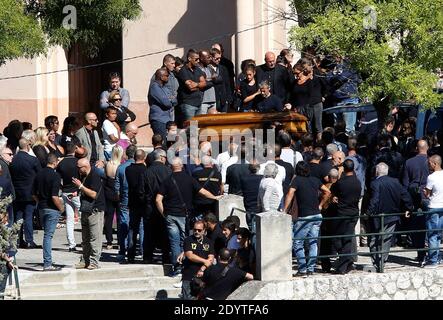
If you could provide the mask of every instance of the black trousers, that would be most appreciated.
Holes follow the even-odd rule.
[[[333,247],[333,239],[331,238],[319,239],[319,256],[328,255],[332,255],[336,253]],[[333,220],[324,220],[321,225],[320,230],[320,236],[329,236],[333,235],[332,231],[333,225]],[[329,256],[324,258],[320,258],[321,267],[324,272],[328,272],[331,270],[332,266]]]
[[[169,254],[170,250],[169,239],[167,230],[166,225],[165,218],[160,214],[155,206],[153,206],[153,212],[151,221],[152,227],[152,235],[153,247],[162,249],[162,258],[163,264],[170,263],[170,258]]]
[[[113,230],[112,226],[113,222],[114,214],[116,211],[119,203],[116,201],[112,201],[108,199],[106,199],[106,208],[104,216],[104,232],[107,244],[108,245],[112,245],[113,239]]]
[[[152,238],[152,217],[153,209],[151,205],[141,204],[139,206],[129,207],[129,240],[128,251],[127,256],[129,261],[133,260],[135,259],[136,251],[137,237],[139,233],[140,225],[143,218],[143,228],[144,232],[143,245],[143,260],[152,260],[154,248]]]
[[[338,254],[349,254],[356,253],[354,244],[355,242],[355,226],[358,220],[357,218],[349,218],[351,219],[337,220],[334,221],[334,234],[339,235],[349,235],[349,237],[345,237],[335,238],[333,244],[335,249]],[[338,272],[342,273],[346,273],[351,265],[352,265],[354,260],[353,256],[341,256],[334,264],[334,269]]]

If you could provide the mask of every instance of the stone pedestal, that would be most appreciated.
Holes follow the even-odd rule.
[[[246,221],[246,215],[244,211],[243,197],[236,195],[228,194],[223,197],[218,203],[218,211],[219,221],[221,222],[231,215],[231,214],[240,217],[240,226],[246,228],[248,227]]]
[[[292,279],[292,219],[290,215],[275,211],[268,211],[270,212],[261,213],[256,216],[256,268],[257,278],[262,281],[287,280]]]

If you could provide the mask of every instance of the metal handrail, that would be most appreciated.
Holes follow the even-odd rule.
[[[404,215],[406,213],[381,213],[383,214],[371,215],[364,215],[329,217],[312,218],[306,217],[299,218],[293,223],[300,221],[312,222],[315,221],[340,220],[358,220],[359,218],[380,219],[380,232],[379,232],[339,235],[333,235],[313,237],[294,238],[293,240],[313,240],[345,238],[352,238],[366,236],[381,236],[381,240],[377,251],[367,252],[359,252],[343,254],[319,255],[312,258],[318,259],[324,258],[358,256],[358,255],[365,256],[371,256],[375,254],[379,254],[381,255],[389,253],[429,251],[429,248],[419,248],[395,250],[386,250],[384,251],[381,249],[386,235],[405,234],[419,233],[436,231],[438,232],[442,232],[443,228],[433,229],[410,230],[386,232],[385,229],[385,217]],[[416,212],[411,212],[410,216],[416,215],[435,214],[435,211],[420,211]],[[380,265],[379,270],[382,274],[384,271],[384,260],[382,255],[380,258]],[[307,259],[311,258],[310,256],[304,257]],[[436,247],[435,250],[439,250]],[[443,209],[441,213],[443,214]]]

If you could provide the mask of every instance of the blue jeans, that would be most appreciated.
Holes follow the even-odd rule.
[[[129,242],[129,210],[127,204],[127,200],[121,202],[119,207],[117,209],[117,235],[119,247],[119,255],[125,255],[128,248]]]
[[[41,223],[44,231],[43,242],[43,256],[44,268],[52,266],[52,239],[61,213],[57,210],[49,209],[42,209],[38,212],[40,212]]]
[[[26,242],[30,244],[34,243],[33,236],[33,216],[35,208],[34,202],[14,202],[14,222],[17,222],[19,220],[24,219],[24,224],[23,222],[22,228],[20,232],[20,242],[23,242],[23,235]]]
[[[305,240],[300,239],[305,238],[318,237],[321,223],[322,220],[308,221],[314,219],[319,219],[322,217],[320,213],[316,215],[309,216],[307,217],[303,217],[303,220],[298,219],[293,225],[293,254],[297,257],[298,269],[299,273],[313,272],[316,264],[317,249],[317,245],[318,239],[309,239],[309,255],[308,262],[306,262],[305,252],[304,245]]]
[[[177,216],[167,215],[166,218],[166,225],[168,233],[169,240],[171,248],[171,262],[174,267],[177,267],[177,259],[179,255],[183,252],[183,244],[185,236],[185,232],[186,218],[181,216]]]
[[[183,121],[184,121],[192,119],[198,112],[200,108],[198,106],[194,106],[186,104],[181,104],[180,107],[181,113],[182,111]]]
[[[343,118],[346,123],[346,131],[347,133],[356,131],[355,130],[355,126],[357,118],[357,113],[355,112],[344,112],[343,114]],[[349,98],[343,100],[336,104],[339,106],[351,104],[355,104],[359,103],[359,99],[357,98]]]
[[[429,249],[428,254],[427,262],[430,264],[436,264],[440,261],[439,254],[439,248],[441,241],[441,236],[442,230],[438,231],[428,231],[427,233]],[[433,212],[426,214],[426,230],[437,229],[443,229],[443,208],[439,208],[437,209],[429,209],[428,213],[429,212]]]
[[[167,132],[166,123],[161,122],[156,120],[150,119],[150,125],[152,130],[154,134],[159,134],[163,137],[163,141],[166,142],[167,140]]]

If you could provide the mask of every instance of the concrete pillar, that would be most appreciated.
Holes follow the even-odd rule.
[[[255,57],[255,52],[254,29],[236,34],[236,53],[235,57],[236,67],[237,74],[241,72],[240,66],[242,61],[246,59]],[[250,28],[254,26],[254,1],[250,0],[237,0],[236,4],[237,20],[237,31],[242,31]]]
[[[277,211],[262,212],[256,216],[256,270],[257,278],[262,281],[287,280],[292,279],[292,219],[290,215]]]
[[[236,208],[241,210],[234,210],[232,214],[240,218],[240,226],[247,228],[246,217],[244,210],[243,197],[237,195],[229,194],[223,197],[218,203],[218,213],[219,221],[221,222],[231,215],[232,209]]]

